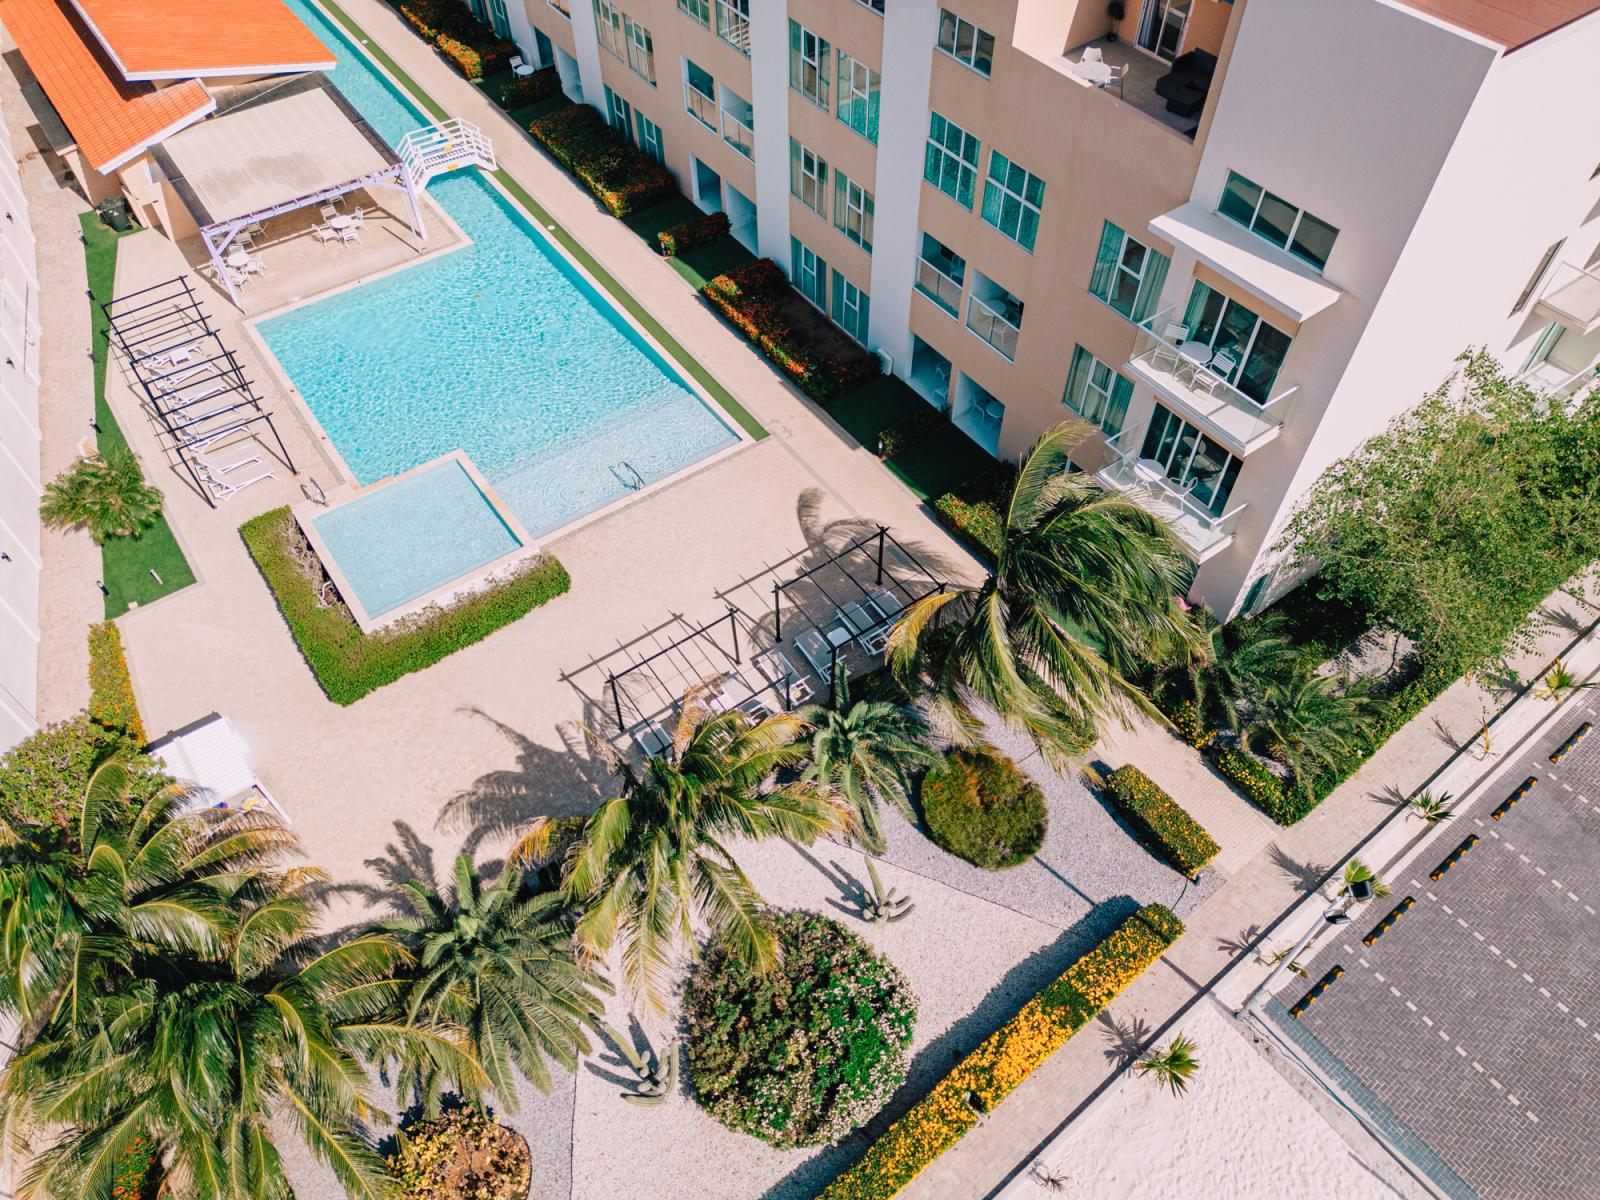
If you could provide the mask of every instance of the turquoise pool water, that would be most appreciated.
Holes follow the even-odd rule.
[[[354,474],[363,485],[397,474],[458,448],[464,450],[533,537],[539,536],[629,494],[632,484],[654,482],[734,443],[738,438],[516,208],[474,170],[435,179],[428,191],[473,240],[474,245],[259,323],[261,335]],[[395,145],[405,133],[430,122],[357,52],[345,35],[306,0],[287,1],[338,57],[330,79],[383,138]]]
[[[369,616],[377,617],[517,549],[522,545],[460,463],[452,459],[324,512],[313,520],[317,530]]]

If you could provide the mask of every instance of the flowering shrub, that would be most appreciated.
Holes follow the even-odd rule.
[[[1250,800],[1281,825],[1290,825],[1307,815],[1320,799],[1307,788],[1299,784],[1287,784],[1257,759],[1244,751],[1231,747],[1224,747],[1213,753],[1212,760],[1217,769]]]
[[[1198,707],[1192,700],[1182,700],[1175,703],[1160,706],[1177,733],[1190,745],[1198,749],[1207,746],[1215,739],[1216,731],[1209,726],[1200,712]]]
[[[512,79],[501,86],[499,102],[502,108],[509,110],[536,103],[555,96],[560,90],[559,74],[554,66],[537,70],[532,74]]]
[[[477,82],[487,74],[493,74],[506,69],[512,56],[519,52],[516,44],[497,35],[473,16],[468,8],[457,0],[403,0],[399,9],[406,20],[468,79]]]
[[[934,509],[940,520],[982,552],[992,561],[998,557],[1003,543],[1003,517],[997,506],[987,500],[969,501],[952,492],[939,496],[934,503]]]
[[[1013,866],[1028,859],[1041,846],[1048,821],[1042,791],[1009,759],[988,750],[964,749],[952,752],[929,771],[922,783],[919,799],[931,838],[942,848],[976,865],[990,870]]]
[[[120,1156],[113,1176],[110,1195],[113,1200],[154,1200],[159,1182],[157,1145],[143,1134],[134,1136]]]
[[[1169,909],[1151,904],[1128,918],[1106,939],[1028,1001],[1017,1014],[967,1056],[922,1100],[872,1144],[857,1164],[836,1178],[817,1200],[887,1200],[901,1191],[916,1175],[978,1123],[978,1113],[991,1110],[1169,948],[1183,932],[1183,924]]]
[[[95,768],[117,750],[125,748],[123,737],[81,715],[71,720],[47,726],[0,756],[0,816],[6,823],[67,830],[76,828],[86,786]]]
[[[1105,793],[1141,834],[1184,874],[1195,877],[1215,856],[1221,848],[1188,813],[1137,767],[1126,765],[1112,772],[1105,780]]]
[[[699,1104],[722,1123],[783,1148],[834,1143],[870,1119],[906,1077],[906,1056],[917,1009],[904,975],[836,921],[798,911],[777,917],[780,964],[764,976],[721,947],[713,948],[690,978],[685,997],[690,1075]]]
[[[680,223],[658,232],[657,238],[662,254],[669,257],[677,255],[728,234],[730,230],[730,221],[725,213],[718,212]]]
[[[677,190],[670,173],[609,126],[599,112],[585,104],[573,104],[531,121],[530,132],[561,165],[581,181],[613,216],[623,217],[673,196]]]
[[[802,332],[799,319],[811,320],[814,310],[793,290],[778,264],[763,258],[708,281],[700,290],[707,300],[813,399],[824,401],[881,374],[878,360],[852,343],[842,332],[832,331],[826,345],[816,344],[821,338]]]
[[[407,1132],[399,1151],[388,1159],[388,1167],[399,1183],[404,1200],[527,1200],[531,1182],[531,1155],[525,1138],[493,1120],[480,1109],[470,1106],[451,1111],[438,1120],[421,1123]]]
[[[147,740],[133,692],[118,627],[111,621],[91,625],[88,636],[90,696],[88,712],[91,719],[107,728],[127,734],[130,740],[142,746]]]

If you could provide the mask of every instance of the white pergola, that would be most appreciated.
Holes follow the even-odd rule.
[[[274,87],[229,110],[179,132],[156,148],[156,157],[169,182],[196,218],[213,266],[236,306],[244,308],[225,261],[226,252],[241,230],[287,212],[317,206],[359,189],[383,186],[406,194],[413,233],[421,240],[427,237],[416,184],[407,166],[320,74],[311,74]]]

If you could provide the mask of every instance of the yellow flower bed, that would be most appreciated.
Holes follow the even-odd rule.
[[[88,634],[90,690],[89,715],[97,724],[127,734],[140,747],[146,743],[146,736],[134,696],[118,627],[111,620],[91,626]]]
[[[1033,997],[1011,1019],[973,1051],[866,1151],[864,1157],[820,1193],[819,1200],[888,1200],[977,1123],[978,1113],[991,1110],[1158,958],[1176,941],[1183,931],[1182,921],[1164,906],[1150,904],[1128,918],[1111,935]]]

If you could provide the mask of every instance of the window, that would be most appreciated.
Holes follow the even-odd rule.
[[[1563,238],[1550,246],[1544,254],[1513,309],[1511,316],[1519,313],[1524,309],[1542,282],[1552,263],[1563,247],[1565,239]]]
[[[1290,336],[1263,321],[1251,310],[1202,283],[1196,282],[1183,323],[1189,328],[1188,339],[1210,346],[1214,355],[1208,369],[1230,384],[1240,393],[1259,404],[1265,404],[1271,397],[1271,390],[1291,344]]]
[[[677,0],[677,5],[680,10],[702,25],[709,27],[711,23],[712,0]]]
[[[969,297],[967,327],[1009,360],[1014,360],[1024,307],[1022,301],[996,282],[975,271],[974,287]]]
[[[880,75],[840,50],[837,55],[838,94],[837,118],[876,146],[878,140],[880,100]]]
[[[925,155],[924,178],[968,209],[973,206],[979,149],[979,140],[935,111],[931,116],[929,137]]]
[[[947,10],[941,9],[937,46],[943,51],[986,77],[991,75],[994,44],[993,36]]]
[[[872,195],[841,172],[835,172],[834,222],[837,229],[869,253],[872,249],[874,203]]]
[[[610,87],[606,85],[605,90],[608,123],[625,138],[630,137],[631,108],[627,101],[613,91]]]
[[[753,158],[754,149],[753,132],[753,109],[749,102],[724,85],[721,89],[722,112],[720,118],[723,139],[732,147],[747,158]]]
[[[833,277],[833,296],[832,319],[856,340],[865,346],[868,340],[869,296],[835,270]]]
[[[791,194],[797,198],[808,208],[826,217],[826,187],[828,175],[828,164],[813,151],[791,138]]]
[[[1282,248],[1321,271],[1325,265],[1339,231],[1330,225],[1292,205],[1231,170],[1217,212],[1243,225],[1278,247]]]
[[[801,26],[791,19],[789,23],[790,43],[790,86],[826,111],[829,106],[829,43]]]
[[[1131,382],[1079,345],[1075,349],[1064,395],[1063,402],[1087,421],[1097,426],[1108,436],[1114,436],[1121,430],[1133,389]]]
[[[599,44],[616,57],[622,58],[624,53],[623,18],[620,10],[612,0],[593,0],[594,13]]]
[[[826,313],[827,307],[826,285],[827,267],[825,261],[791,235],[791,278],[796,289],[812,303]]]
[[[724,40],[747,56],[750,52],[749,23],[749,0],[715,0],[717,33]]]
[[[884,15],[885,7],[885,0],[858,0],[858,2],[869,8],[880,16]]]
[[[691,60],[684,59],[685,83],[685,101],[687,111],[701,123],[714,131],[718,128],[719,119],[717,110],[716,85],[714,78]]]
[[[634,116],[638,146],[642,152],[659,164],[665,165],[664,145],[660,127],[636,110]]]
[[[627,44],[627,61],[631,69],[654,87],[656,83],[656,77],[652,35],[647,28],[624,15],[624,27]]]
[[[953,316],[959,316],[961,295],[965,277],[966,264],[964,258],[927,233],[923,233],[916,275],[916,287]]]
[[[1100,244],[1090,283],[1090,293],[1136,324],[1148,320],[1158,302],[1169,265],[1168,257],[1151,249],[1129,236],[1119,227],[1108,221],[1104,225]]]
[[[1034,246],[1045,186],[1043,181],[992,148],[981,211],[982,219],[1031,252]]]
[[[568,0],[546,0],[549,7],[570,20],[571,14]]]
[[[1222,516],[1243,461],[1158,403],[1151,419],[1139,457],[1161,464],[1168,479],[1213,516]]]

